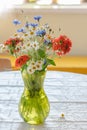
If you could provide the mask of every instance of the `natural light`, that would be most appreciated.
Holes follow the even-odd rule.
[[[26,0],[1,0],[3,1],[0,0],[0,13],[7,11],[8,9],[13,7],[13,5],[20,4],[21,4]],[[80,4],[80,0],[57,0],[58,2],[58,4]],[[39,4],[40,1],[40,4],[49,4],[47,5],[51,4],[52,0],[37,0],[37,4]]]
[[[37,0],[37,4],[42,4],[40,5],[47,4],[48,5],[52,3],[52,1],[57,3],[60,4],[69,4],[67,5],[72,4],[80,4],[80,1],[82,0]]]
[[[80,0],[59,0],[58,3],[61,4],[80,4]]]
[[[0,13],[4,12],[13,7],[13,5],[18,4],[22,4],[24,0],[1,0],[3,1],[0,0]]]

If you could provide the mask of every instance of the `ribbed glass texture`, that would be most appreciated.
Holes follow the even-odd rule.
[[[48,115],[50,110],[50,106],[46,93],[45,93],[43,85],[44,85],[44,81],[46,73],[47,72],[40,72],[32,74],[28,74],[26,70],[25,69],[22,73],[22,75],[24,83],[24,90],[19,103],[19,112],[21,116],[24,120],[26,122],[30,124],[39,124],[43,123]]]

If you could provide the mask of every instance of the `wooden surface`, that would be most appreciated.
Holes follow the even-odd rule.
[[[11,70],[12,68],[11,67],[11,63],[9,59],[5,58],[0,58],[0,71],[2,71]]]
[[[49,99],[51,108],[50,113],[44,124],[39,125],[35,126],[36,125],[30,125],[24,122],[19,115],[18,110],[18,103],[21,95],[23,91],[23,83],[20,72],[18,71],[10,71],[8,72],[0,72],[0,130],[87,130],[87,75],[80,74],[70,73],[55,71],[48,71],[46,77],[44,87],[46,93]],[[64,113],[64,118],[61,117],[61,114]]]

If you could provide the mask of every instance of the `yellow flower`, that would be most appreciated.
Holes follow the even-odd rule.
[[[62,112],[61,117],[64,118],[64,113],[63,114]]]

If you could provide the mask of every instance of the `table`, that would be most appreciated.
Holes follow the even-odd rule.
[[[19,117],[18,108],[18,103],[21,95],[23,91],[23,82],[21,77],[21,73],[18,71],[8,71],[6,72],[0,72],[0,130],[87,130],[87,75],[72,73],[66,72],[52,71],[48,71],[46,77],[44,87],[46,93],[49,99],[51,108],[50,113],[44,124],[38,125],[30,125],[24,122],[20,116]],[[64,113],[64,117],[61,117],[61,114]]]

